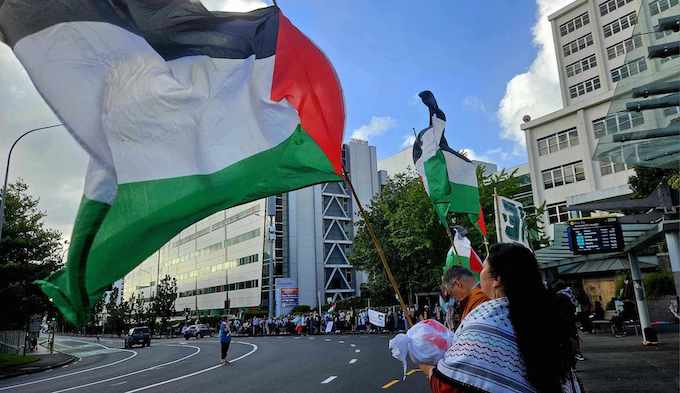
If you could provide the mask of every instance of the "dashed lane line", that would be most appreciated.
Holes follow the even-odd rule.
[[[337,342],[339,342],[339,343],[343,344],[346,342],[342,340],[341,340]]]
[[[349,364],[353,364],[357,362],[359,360],[355,358],[352,359],[349,361]]]
[[[60,393],[82,388],[91,386],[112,381],[141,373],[152,370],[155,370],[165,366],[180,362],[192,357],[198,354],[201,350],[199,347],[190,345],[167,345],[170,346],[184,348],[190,347],[196,349],[193,353],[173,361],[168,362],[160,364],[143,369],[109,378],[81,385],[71,387],[53,392],[51,393]]]
[[[422,370],[418,369],[413,369],[406,372],[407,377],[408,376],[409,376],[417,372],[419,372]]]
[[[130,352],[131,355],[123,359],[117,361],[94,367],[69,373],[47,378],[44,378],[24,383],[0,387],[0,391],[2,391],[35,384],[62,378],[83,373],[92,371],[104,368],[113,366],[129,360],[133,358],[139,354],[136,351],[124,349],[122,350],[116,349],[116,351]],[[96,344],[104,347],[106,346],[100,344]],[[46,371],[51,371],[54,369],[50,369]]]
[[[333,340],[327,338],[325,339],[324,340],[324,341],[329,342]]]
[[[355,353],[359,353],[362,351],[359,349],[355,349],[354,353],[355,351]]]
[[[350,347],[356,347],[356,344],[350,344]]]
[[[321,384],[327,384],[331,382],[337,378],[337,376],[329,376],[329,377],[322,381]]]
[[[127,383],[127,381],[123,381],[121,382],[116,383],[109,385],[112,386],[119,386]]]
[[[395,379],[394,379],[382,386],[382,389],[387,389],[396,384],[400,381]]]
[[[124,392],[125,393],[134,393],[145,390],[171,383],[188,378],[219,368],[224,367],[221,363],[213,366],[174,378],[170,379]],[[253,346],[253,348],[251,351],[234,359],[230,360],[230,364],[236,362],[250,355],[258,350],[258,346],[254,344],[245,342],[235,341],[234,343]]]

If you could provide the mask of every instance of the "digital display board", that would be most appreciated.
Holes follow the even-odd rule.
[[[568,234],[570,250],[576,254],[606,253],[622,251],[624,248],[624,241],[621,226],[616,217],[607,217],[603,218],[597,218],[577,220],[573,220],[569,222]]]

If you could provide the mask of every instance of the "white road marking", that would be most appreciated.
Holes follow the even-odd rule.
[[[362,351],[359,349],[355,349],[355,353],[359,353]]]
[[[355,358],[352,359],[349,361],[349,364],[353,364],[357,362],[359,360]]]
[[[350,344],[350,347],[356,347],[356,345],[354,344]]]
[[[108,382],[127,377],[133,375],[148,371],[153,370],[172,364],[177,363],[192,357],[198,354],[201,350],[198,346],[186,345],[181,346],[177,345],[167,345],[172,346],[184,348],[188,347],[196,349],[196,351],[188,355],[173,361],[168,362],[153,366],[140,370],[105,379],[81,385],[71,387],[53,392],[51,393],[60,393],[94,385]]]
[[[325,339],[324,340],[324,341],[329,342],[333,340],[327,338]]]
[[[325,379],[325,380],[321,382],[321,384],[325,384],[329,383],[337,378],[337,376],[331,376]]]
[[[62,378],[69,376],[83,373],[100,369],[118,364],[130,360],[139,354],[135,351],[125,349],[119,351],[132,352],[131,356],[114,362],[91,368],[60,375],[54,377],[46,378],[41,379],[19,384],[1,387],[0,386],[0,391],[31,385],[52,380]]]
[[[307,339],[311,340],[315,340],[315,338],[314,337],[310,337]]]
[[[221,363],[213,366],[174,378],[166,380],[153,384],[141,387],[133,390],[127,391],[124,393],[133,393],[141,391],[174,382],[184,379],[207,372],[215,369],[224,367]],[[245,342],[235,341],[234,343],[253,346],[253,348],[251,351],[234,359],[229,360],[231,364],[242,359],[250,355],[258,350],[258,346],[257,345]]]
[[[339,343],[344,344],[345,342],[346,341],[340,340]]]
[[[116,383],[109,385],[112,386],[119,386],[127,383],[127,381],[123,381],[121,382]]]

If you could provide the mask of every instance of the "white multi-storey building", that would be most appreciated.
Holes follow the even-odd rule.
[[[569,217],[566,206],[630,194],[628,179],[632,173],[631,168],[618,161],[594,161],[592,157],[599,139],[606,135],[638,128],[648,129],[667,126],[672,116],[678,113],[678,108],[651,112],[625,112],[611,107],[611,103],[631,92],[624,80],[634,77],[636,85],[667,79],[677,72],[680,62],[676,59],[653,60],[647,58],[647,47],[652,44],[665,42],[674,38],[662,33],[652,33],[660,17],[677,14],[680,9],[679,0],[577,0],[549,16],[555,45],[561,93],[564,107],[557,111],[524,123],[521,127],[525,132],[535,205],[547,204],[547,223],[565,222]]]

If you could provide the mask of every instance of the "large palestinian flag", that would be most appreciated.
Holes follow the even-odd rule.
[[[83,197],[71,239],[66,267],[39,284],[71,323],[84,322],[91,302],[114,281],[123,276],[183,228],[219,210],[271,195],[318,183],[340,180],[344,117],[343,99],[339,82],[328,59],[274,6],[247,13],[209,12],[196,0],[0,0],[0,30],[45,100],[91,157]]]

